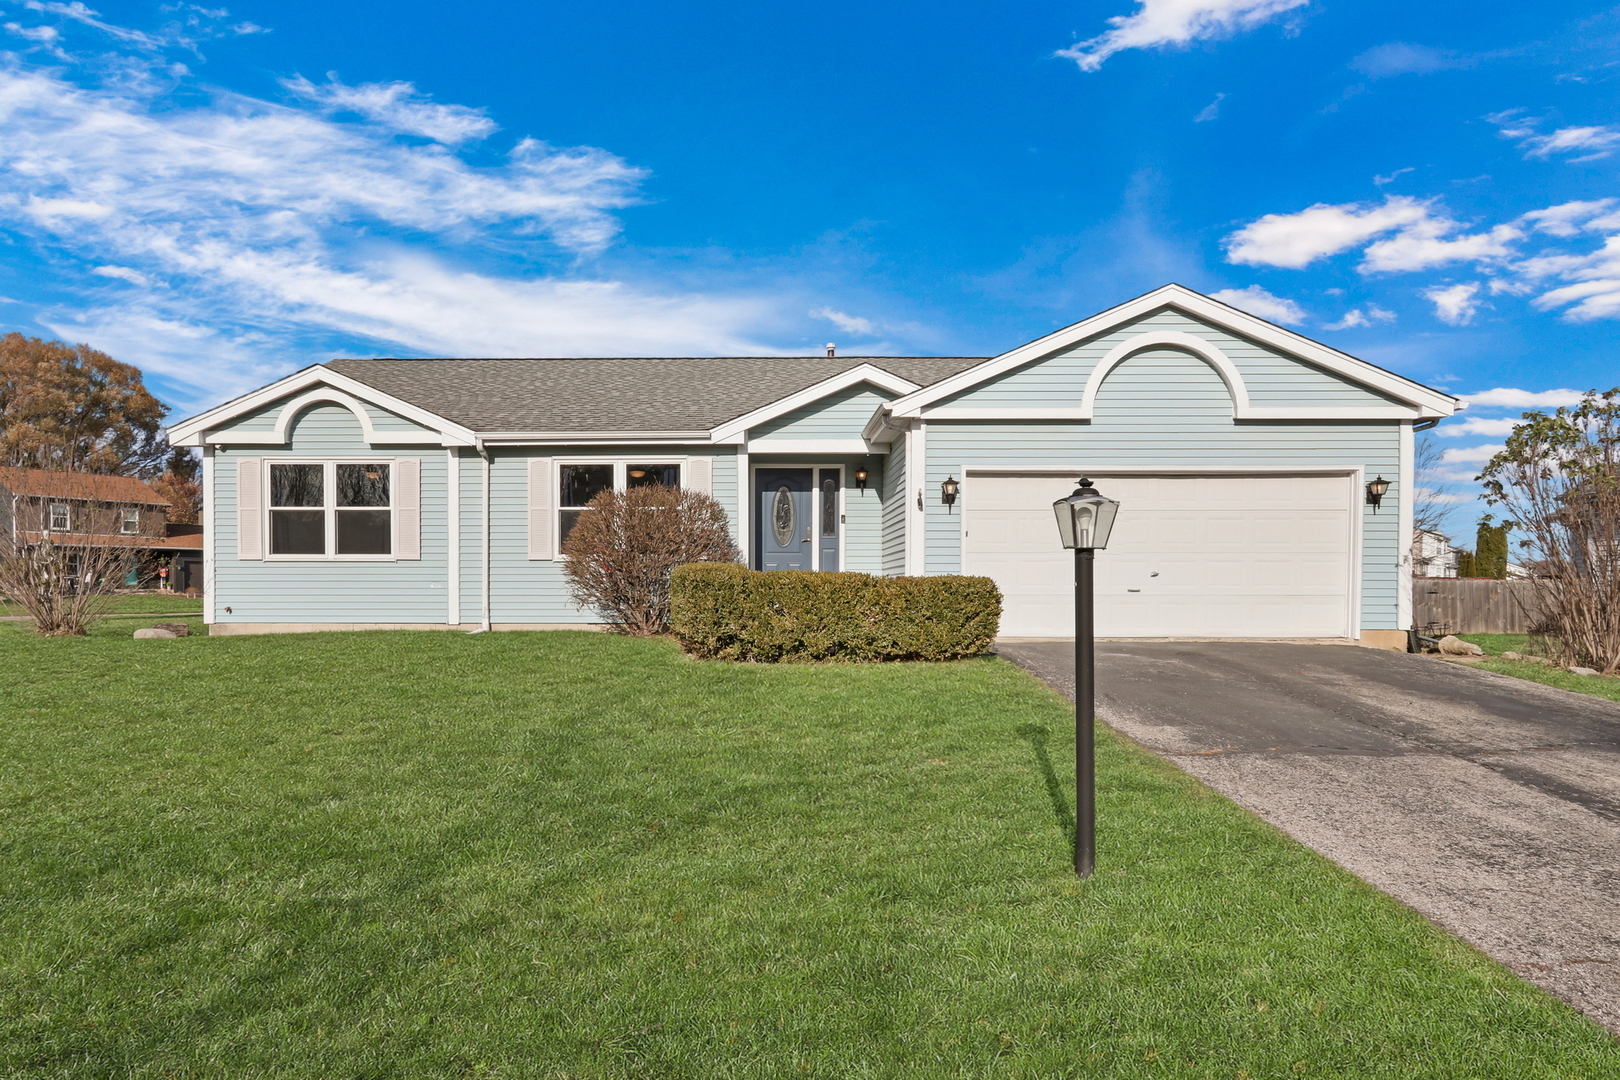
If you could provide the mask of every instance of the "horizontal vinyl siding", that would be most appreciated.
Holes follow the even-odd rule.
[[[938,403],[935,407],[1010,408],[1079,407],[1092,368],[1116,345],[1139,334],[1157,331],[1173,331],[1191,334],[1210,342],[1229,357],[1242,375],[1253,407],[1315,407],[1384,406],[1395,404],[1392,399],[1269,347],[1169,308],[1160,310],[1032,362]],[[1223,384],[1222,394],[1231,409]]]
[[[528,556],[528,462],[532,457],[637,459],[650,462],[708,456],[713,464],[713,493],[726,509],[735,534],[737,517],[737,461],[732,447],[695,447],[635,448],[554,446],[492,451],[492,500],[491,621],[495,623],[592,623],[602,621],[595,612],[578,608],[570,597],[562,560],[531,560]],[[477,507],[482,490],[482,472],[463,480],[464,505],[470,487],[474,504],[469,517],[473,535],[470,545],[473,571],[472,605],[464,609],[464,618],[473,619],[479,610],[477,566],[481,543]],[[475,455],[470,460],[481,465]]]
[[[1171,350],[1150,350],[1119,365],[1104,383],[1092,423],[929,421],[926,498],[929,542],[928,573],[956,573],[961,569],[960,510],[973,499],[975,479],[956,471],[984,467],[1106,471],[1107,467],[1359,468],[1392,480],[1399,477],[1400,427],[1393,422],[1233,422],[1224,383],[1202,360]],[[1362,507],[1362,628],[1397,629],[1399,501],[1410,494],[1392,486],[1379,511]],[[954,515],[937,498],[940,484],[951,471],[964,486]]]
[[[766,452],[771,441],[782,440],[831,439],[860,439],[862,430],[879,405],[893,397],[867,382],[836,392],[751,430],[750,442],[756,452]]]
[[[880,489],[883,500],[881,519],[882,574],[892,576],[902,575],[905,571],[905,525],[906,511],[905,478],[905,438],[901,435],[892,442],[891,450],[884,462],[884,473]]]
[[[214,608],[218,622],[445,622],[447,609],[447,555],[446,454],[440,446],[371,448],[363,440],[359,424],[346,408],[319,404],[300,415],[291,428],[289,446],[215,451],[213,492],[215,572]],[[245,458],[277,459],[296,458],[375,460],[409,456],[421,459],[421,559],[399,562],[240,560],[237,556],[236,490],[238,462]]]
[[[210,430],[210,434],[223,436],[249,434],[264,434],[273,432],[287,402],[305,392],[301,391],[242,416],[225,425]],[[425,443],[437,444],[441,440],[438,434],[416,423],[373,404],[362,403],[375,430],[390,433],[420,433]],[[318,404],[311,408],[340,411],[354,420],[347,410],[332,404]],[[359,433],[357,422],[355,427],[357,438]]]

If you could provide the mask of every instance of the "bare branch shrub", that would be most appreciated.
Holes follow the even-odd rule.
[[[595,609],[618,632],[648,637],[669,632],[670,575],[675,566],[697,562],[734,562],[740,559],[723,506],[704,493],[659,486],[643,486],[620,491],[605,490],[592,499],[561,546],[572,595],[578,604]]]
[[[1528,412],[1481,474],[1488,503],[1503,507],[1514,520],[1503,524],[1522,531],[1523,561],[1535,566],[1538,612],[1562,663],[1592,667],[1608,675],[1620,670],[1620,387],[1604,393],[1589,392],[1580,405],[1549,414]]]
[[[0,538],[0,593],[34,620],[36,633],[47,636],[83,636],[109,608],[128,571],[142,555],[142,542],[162,531],[148,524],[133,534],[121,533],[103,522],[122,523],[124,506],[107,503],[77,504],[73,507],[83,532],[56,532],[7,527]]]

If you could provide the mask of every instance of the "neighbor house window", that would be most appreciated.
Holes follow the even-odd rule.
[[[270,464],[270,554],[297,556],[386,556],[392,554],[392,501],[390,467],[387,463],[331,463]]]
[[[71,516],[69,504],[53,503],[49,507],[49,530],[54,531],[68,531],[71,527]]]
[[[673,463],[598,462],[568,463],[559,465],[558,508],[558,543],[564,541],[582,515],[588,512],[587,503],[602,491],[652,486],[680,487],[681,465]]]
[[[125,534],[135,534],[139,532],[140,526],[140,510],[136,508],[125,508],[122,513],[121,532]]]

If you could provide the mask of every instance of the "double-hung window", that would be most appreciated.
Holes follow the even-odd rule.
[[[596,461],[559,464],[557,543],[566,539],[581,515],[588,512],[587,503],[603,491],[662,485],[676,489],[681,486],[681,466],[676,463],[640,463],[632,461]]]
[[[50,503],[49,508],[49,523],[48,527],[50,531],[68,531],[71,527],[71,509],[68,503]]]
[[[140,508],[126,508],[122,510],[121,529],[122,534],[137,534],[140,529]]]
[[[386,463],[325,462],[321,463],[271,463],[269,467],[269,554],[276,556],[315,557],[379,557],[393,554],[393,512],[391,466]]]

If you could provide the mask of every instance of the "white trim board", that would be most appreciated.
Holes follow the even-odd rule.
[[[870,364],[864,363],[736,418],[714,428],[710,434],[711,441],[718,443],[735,441],[752,428],[810,404],[832,393],[866,382],[894,394],[903,395],[911,394],[920,389],[918,385]]]
[[[1179,285],[1170,284],[1012,350],[892,402],[885,410],[897,417],[921,417],[923,408],[1030,362],[1110,330],[1163,307],[1171,307],[1277,349],[1412,406],[1418,418],[1451,416],[1459,407],[1458,399],[1404,378]],[[869,422],[866,438],[877,435]]]

